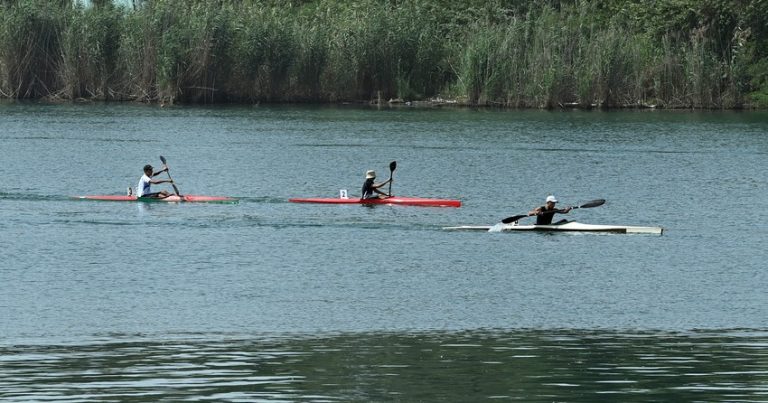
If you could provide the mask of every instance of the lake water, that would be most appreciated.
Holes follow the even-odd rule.
[[[768,281],[765,246],[768,239],[768,112],[607,112],[327,107],[159,107],[131,105],[0,104],[0,401],[413,401],[417,400],[626,401],[768,401]],[[600,197],[608,200],[602,207],[575,210],[566,217],[583,223],[663,226],[664,236],[632,235],[449,232],[443,226],[492,224],[542,204],[547,194],[555,194],[563,205],[577,205]],[[165,156],[181,193],[238,196],[237,204],[120,203],[77,200],[72,195],[124,194],[128,186],[135,187],[144,164],[160,166],[159,155]],[[393,191],[397,195],[462,199],[462,208],[309,205],[288,203],[288,197],[337,197],[341,188],[358,195],[367,168],[386,180],[392,160],[398,161]]]

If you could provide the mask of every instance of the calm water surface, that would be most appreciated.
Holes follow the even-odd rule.
[[[78,105],[0,104],[0,401],[138,401],[383,401],[445,400],[600,401],[768,401],[768,277],[766,273],[768,114],[760,112],[555,112],[284,107],[162,108],[127,105]],[[606,198],[604,207],[576,210],[567,218],[589,223],[663,226],[664,236],[573,234],[455,233],[440,229],[450,225],[490,225],[540,204],[552,192],[566,205]],[[461,209],[308,205],[287,203],[289,196],[336,196],[341,188],[357,195],[366,169],[376,169],[384,180],[391,160],[398,160],[393,191],[400,195],[462,199]],[[75,200],[71,195],[122,194],[137,182],[144,164],[160,165],[158,155],[165,155],[181,193],[236,196],[238,204],[115,203]]]

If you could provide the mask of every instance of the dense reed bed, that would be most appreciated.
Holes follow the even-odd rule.
[[[445,0],[363,0],[352,2],[333,0],[305,0],[292,3],[262,0],[154,0],[115,4],[107,0],[95,1],[84,7],[81,2],[40,0],[1,0],[0,5],[0,97],[21,99],[108,100],[174,103],[322,102],[453,99],[465,104],[545,108],[564,106],[601,107],[735,108],[768,106],[768,4],[763,0],[660,0],[652,10],[641,0],[531,0],[459,1]]]

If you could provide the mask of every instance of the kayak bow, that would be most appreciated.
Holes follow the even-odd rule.
[[[187,195],[178,196],[174,195],[164,198],[137,198],[136,196],[118,195],[87,195],[85,196],[76,196],[76,199],[106,201],[125,201],[134,202],[138,201],[143,202],[207,202],[232,203],[239,201],[235,198],[220,196]]]
[[[586,224],[575,222],[568,222],[563,224],[541,225],[530,225],[498,224],[495,226],[465,226],[443,227],[444,230],[461,231],[459,230],[480,231],[489,231],[492,229],[500,231],[524,231],[561,232],[600,232],[615,233],[638,234],[654,234],[661,235],[663,232],[663,228],[659,227],[631,226],[615,225],[606,225]]]
[[[393,197],[368,199],[352,198],[291,198],[288,202],[299,203],[334,204],[349,204],[376,205],[380,204],[387,205],[421,206],[430,207],[461,207],[461,201],[457,200],[410,197],[394,196]]]

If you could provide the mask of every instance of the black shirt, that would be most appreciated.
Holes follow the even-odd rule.
[[[540,214],[537,215],[536,225],[547,225],[551,224],[555,213],[560,211],[554,207],[551,211],[547,209],[546,205],[540,207]]]
[[[373,187],[374,183],[374,178],[367,178],[362,187],[362,194],[361,198],[364,199],[370,198],[377,197],[375,191]]]

